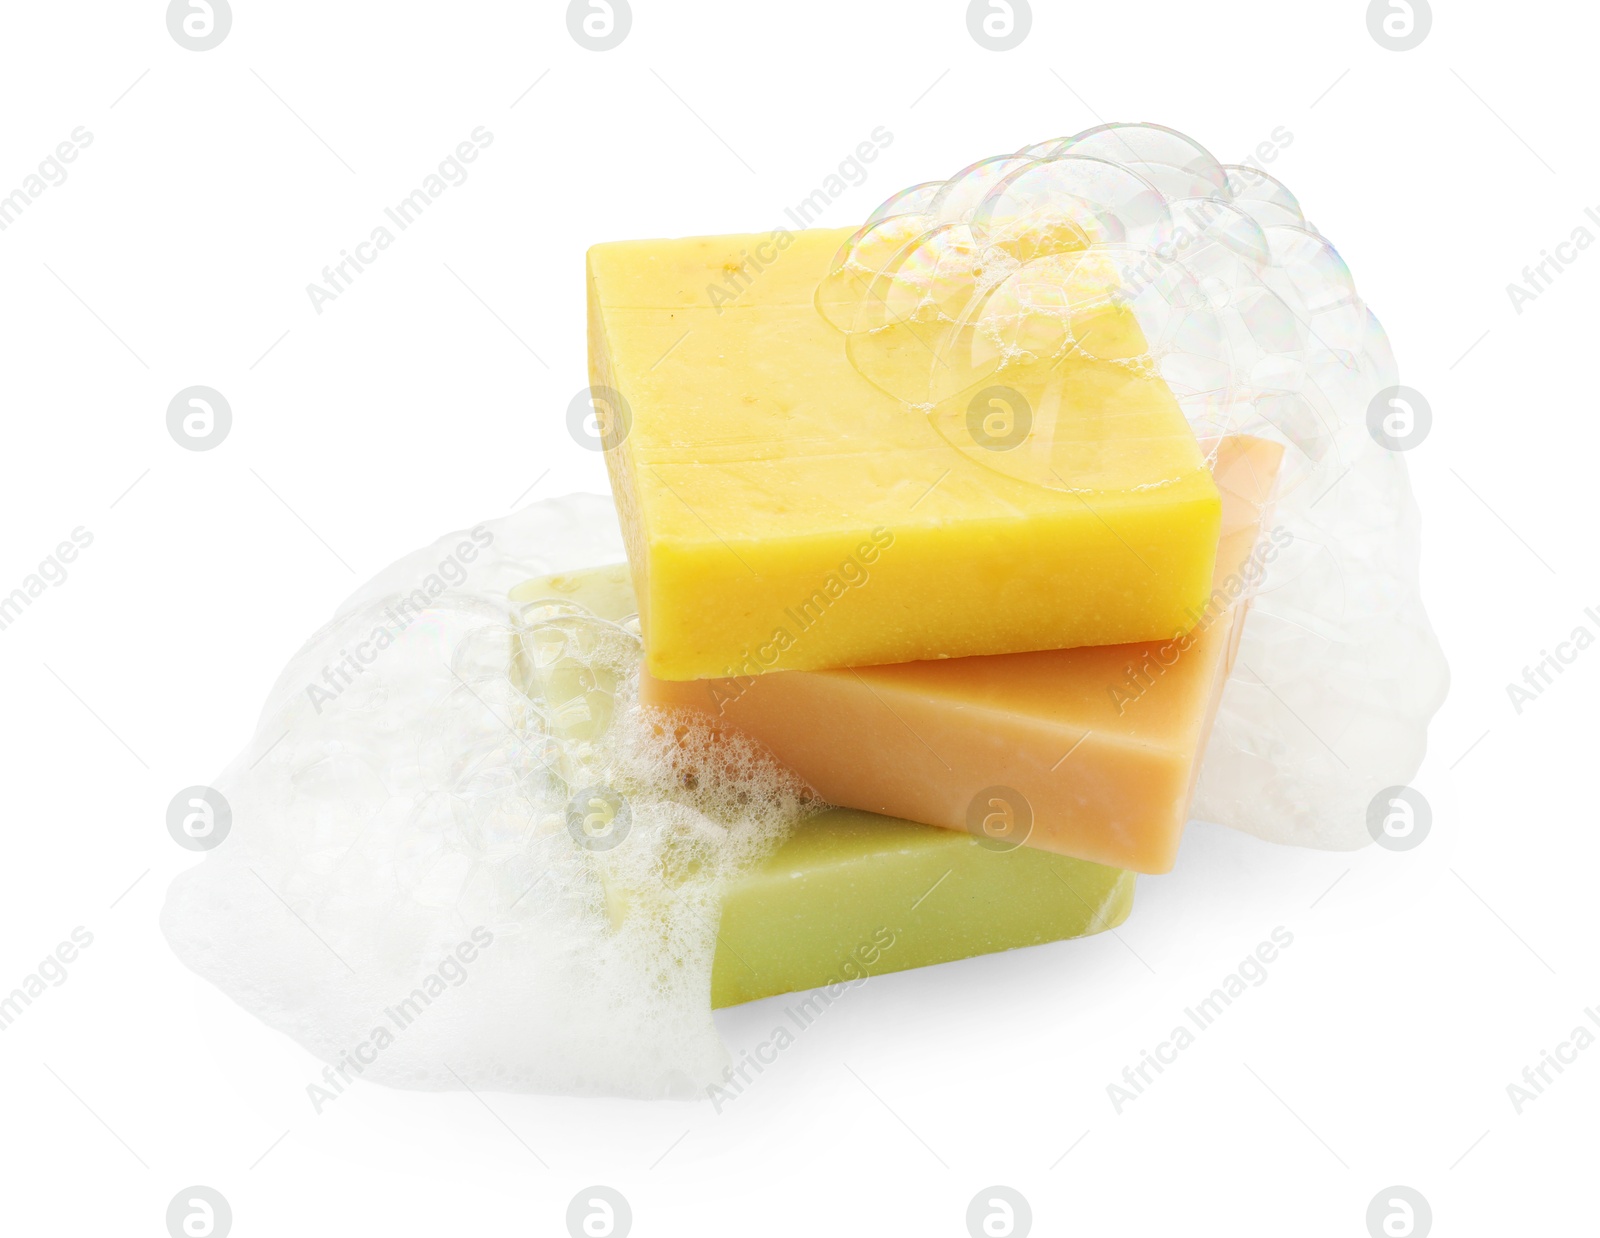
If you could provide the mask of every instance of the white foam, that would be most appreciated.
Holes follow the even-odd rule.
[[[803,787],[753,750],[721,742],[712,759],[707,736],[690,719],[665,734],[637,711],[638,637],[568,601],[559,612],[510,604],[507,592],[526,578],[621,558],[622,545],[610,499],[582,495],[535,505],[406,557],[355,593],[291,661],[272,691],[252,742],[215,784],[232,805],[232,831],[204,862],[173,882],[161,923],[179,957],[250,1011],[336,1067],[333,1088],[357,1078],[413,1088],[486,1088],[647,1096],[690,1092],[719,1077],[726,1058],[708,1008],[720,881],[758,861],[811,806]],[[628,835],[610,850],[588,849],[568,829],[569,802],[593,786],[626,806]],[[555,710],[513,657],[524,638],[552,684],[579,685]],[[415,617],[400,608],[406,596],[426,604]],[[468,564],[460,553],[488,542]]]
[[[1077,337],[1078,318],[1107,305],[1125,305],[1140,321],[1148,351],[1116,362],[1163,376],[1202,441],[1243,432],[1285,445],[1278,500],[1266,529],[1289,543],[1264,569],[1204,760],[1194,814],[1279,842],[1341,850],[1368,844],[1367,807],[1380,790],[1409,781],[1423,761],[1429,721],[1444,700],[1450,676],[1418,591],[1420,524],[1402,455],[1379,443],[1368,425],[1371,406],[1398,378],[1390,345],[1335,248],[1306,220],[1294,195],[1265,172],[1223,164],[1183,133],[1150,124],[1110,124],[968,165],[950,179],[892,196],[841,249],[817,294],[818,311],[842,333],[857,368],[933,419],[955,448],[987,467],[1053,489],[1068,485],[1051,467],[1054,417],[1035,417],[1027,450],[990,450],[973,443],[966,403],[972,389],[1097,348],[1091,331]],[[926,370],[886,362],[908,325],[926,355]]]

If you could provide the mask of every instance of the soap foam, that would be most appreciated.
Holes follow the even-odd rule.
[[[970,435],[967,402],[974,390],[993,383],[1049,393],[1042,378],[1068,357],[1093,358],[1164,379],[1203,444],[1248,433],[1286,445],[1276,507],[1263,522],[1263,536],[1292,539],[1253,583],[1253,604],[1197,782],[1194,814],[1276,841],[1340,850],[1368,844],[1366,810],[1376,792],[1411,779],[1425,754],[1427,724],[1447,693],[1448,670],[1418,592],[1419,520],[1402,456],[1379,444],[1367,427],[1371,402],[1398,380],[1391,346],[1336,250],[1305,218],[1296,197],[1268,173],[1220,163],[1193,139],[1155,124],[1109,124],[971,164],[948,181],[921,184],[889,198],[843,246],[815,296],[819,313],[845,335],[848,354],[864,376],[903,399],[910,415],[927,415],[955,448],[986,467],[1056,490],[1069,484],[1055,469],[1050,427],[1070,424],[1070,409],[1049,409],[1015,450],[985,450]],[[1142,351],[1100,328],[1118,307],[1132,311],[1146,338]]]
[[[694,718],[645,717],[637,704],[639,638],[631,626],[598,619],[577,601],[517,606],[507,596],[524,579],[622,558],[622,543],[610,499],[581,495],[534,505],[404,558],[353,595],[295,656],[272,690],[253,740],[215,784],[232,806],[232,829],[220,845],[171,886],[161,923],[184,963],[335,1068],[327,1094],[356,1078],[419,1089],[462,1087],[647,1096],[690,1093],[719,1077],[727,1058],[711,1019],[708,996],[722,881],[758,863],[815,804],[806,788],[752,746],[711,734]],[[608,819],[614,836],[585,828]]]

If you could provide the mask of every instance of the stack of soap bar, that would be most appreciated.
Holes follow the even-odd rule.
[[[1168,872],[1175,860],[1204,746],[1241,632],[1248,584],[1259,574],[1250,564],[1282,455],[1280,445],[1242,435],[1219,443],[1214,470],[1223,499],[1223,529],[1210,596],[1186,616],[1182,637],[1156,642],[695,682],[671,682],[644,675],[640,698],[647,703],[700,710],[759,739],[830,802],[955,829],[982,831],[1061,853],[1148,873]],[[1260,553],[1274,553],[1273,540],[1262,539]]]
[[[950,442],[928,416],[868,381],[851,363],[843,336],[820,316],[813,299],[846,232],[818,229],[794,234],[608,243],[589,250],[588,279],[591,376],[604,416],[608,468],[625,533],[651,675],[668,681],[1167,639],[1188,628],[1207,597],[1216,549],[1221,505],[1203,456],[1172,394],[1159,378],[1107,360],[1073,355],[1053,377],[1073,414],[1048,440],[1049,480],[1042,486],[1007,474],[988,450]],[[932,363],[913,349],[894,359],[912,370]]]
[[[721,1007],[781,993],[819,988],[824,1006],[861,977],[1097,933],[1121,924],[1131,909],[1135,877],[1131,872],[1033,849],[995,846],[973,836],[845,808],[835,808],[801,822],[787,841],[760,866],[731,883],[725,894],[712,975],[712,1006]],[[609,623],[624,621],[636,611],[627,565],[620,563],[529,580],[512,591],[513,602],[568,602]],[[538,649],[523,649],[518,672],[551,707],[552,725],[562,739],[592,740],[609,724],[609,713],[585,705],[583,676],[539,665]],[[613,915],[626,915],[627,895],[611,891]]]

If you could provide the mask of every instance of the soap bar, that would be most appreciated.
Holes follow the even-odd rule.
[[[606,243],[588,251],[590,377],[637,595],[649,673],[662,680],[687,680],[1171,638],[1188,627],[1210,588],[1221,505],[1199,445],[1166,383],[1140,366],[1075,353],[1050,370],[1051,417],[1011,450],[1005,426],[1026,415],[974,390],[974,439],[959,443],[928,409],[910,405],[864,376],[851,361],[845,338],[815,307],[815,293],[847,231],[809,230],[794,233]],[[1137,327],[1128,311],[1106,311],[1121,350]],[[1030,451],[1044,461],[1043,483],[1017,474],[1015,463]],[[931,363],[909,346],[886,362],[914,369]]]
[[[1130,872],[1033,849],[996,846],[972,836],[849,809],[833,809],[800,824],[786,842],[757,870],[731,883],[725,895],[712,976],[712,1006],[721,1007],[782,993],[813,989],[819,991],[800,1008],[801,1018],[813,1017],[864,977],[1100,932],[1123,923],[1131,908],[1135,877]]]
[[[1096,933],[1122,924],[1131,909],[1135,874],[1099,864],[847,808],[833,808],[803,820],[772,856],[726,886],[712,973],[712,1006],[722,1007],[786,992],[818,990],[798,1006],[798,1018],[810,1019],[867,976]],[[594,687],[608,700],[610,685],[596,685],[558,659],[541,658],[540,622],[524,631],[516,674],[548,707],[551,733],[580,747],[610,725],[610,710],[595,708]],[[512,601],[548,614],[587,615],[610,624],[626,625],[636,612],[627,564],[612,564],[529,580],[512,590]],[[631,899],[626,891],[607,889],[607,902],[615,923],[627,915]]]
[[[991,836],[1141,872],[1166,872],[1174,862],[1205,743],[1242,629],[1248,585],[1278,545],[1275,536],[1257,541],[1264,506],[1271,496],[1283,449],[1276,443],[1241,435],[1221,441],[1216,450],[1215,478],[1223,498],[1223,522],[1212,593],[1189,617],[1184,636],[1159,642],[680,683],[642,676],[640,699],[649,704],[700,710],[760,740],[829,802]]]

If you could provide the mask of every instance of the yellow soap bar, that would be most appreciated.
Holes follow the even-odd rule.
[[[1283,453],[1279,444],[1239,435],[1222,441],[1216,456],[1216,479],[1223,496],[1223,525],[1213,590],[1181,637],[1167,641],[683,683],[642,676],[639,698],[647,704],[699,710],[761,741],[831,803],[994,837],[1139,872],[1166,872],[1174,862],[1207,738],[1242,629],[1249,586],[1278,546],[1276,537],[1257,537]]]
[[[1016,450],[1035,453],[1041,484],[1003,450],[957,441],[943,412],[909,405],[867,379],[852,363],[845,336],[823,318],[812,301],[846,232],[814,229],[797,233],[607,243],[589,250],[590,376],[603,410],[608,469],[626,539],[651,675],[668,681],[1167,639],[1188,628],[1210,587],[1221,505],[1202,452],[1165,382],[1138,366],[1076,353],[1047,374],[1051,422]],[[1126,352],[1138,326],[1124,309],[1101,312],[1098,337]],[[909,345],[876,362],[913,371],[930,363]]]

